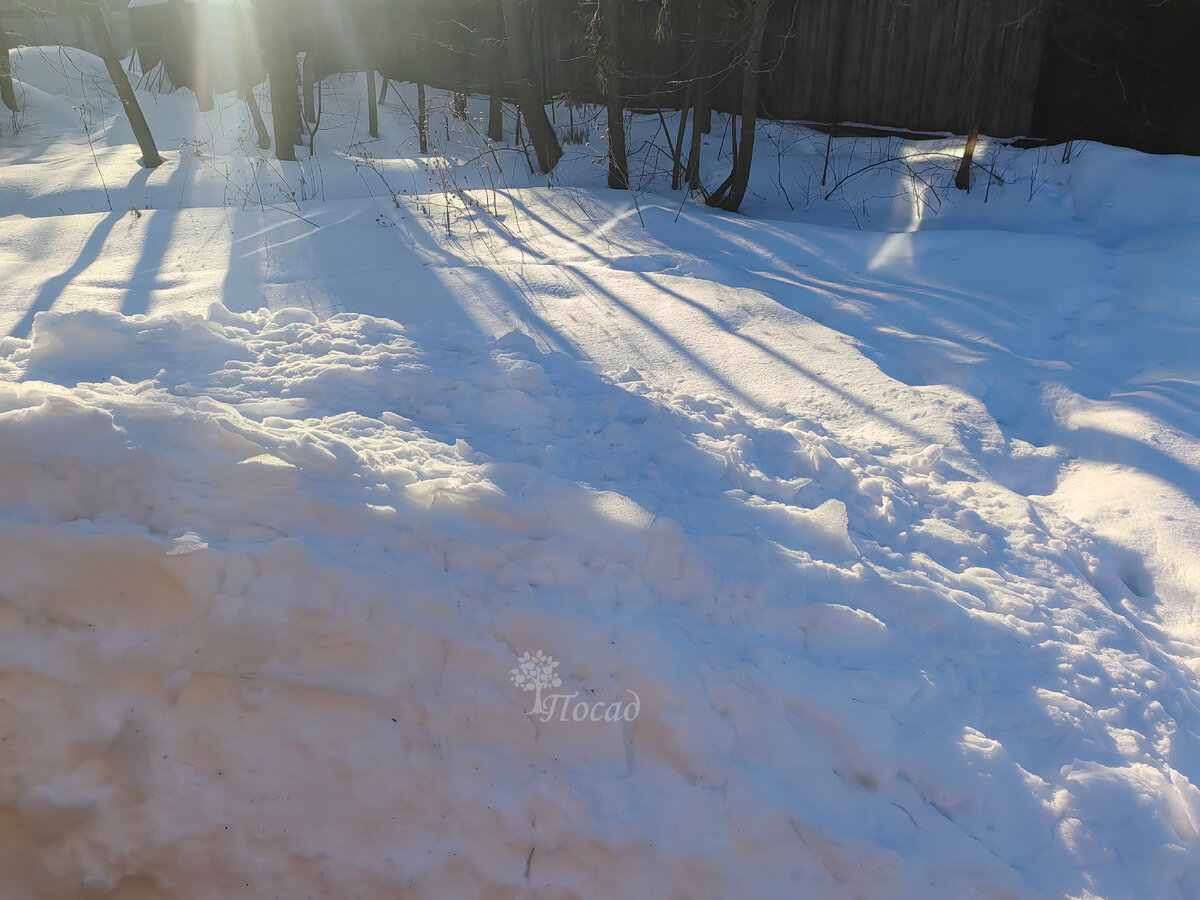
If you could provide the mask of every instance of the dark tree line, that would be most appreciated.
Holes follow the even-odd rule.
[[[228,17],[224,27],[209,29],[239,36],[250,30],[233,9],[170,1],[133,10],[134,31],[144,68],[163,60],[173,83],[193,89],[202,108],[211,108],[213,89],[238,89],[249,104],[263,143],[267,135],[249,87],[270,76],[273,138],[277,157],[290,161],[316,115],[312,86],[330,72],[368,72],[369,132],[378,135],[376,105],[392,80],[408,79],[418,84],[418,128],[424,153],[428,123],[422,100],[426,83],[453,90],[461,107],[468,91],[491,95],[489,135],[499,140],[503,101],[513,102],[542,172],[550,173],[563,155],[559,139],[544,110],[553,88],[548,84],[546,30],[530,0],[464,0],[449,11],[427,0],[355,0],[335,5],[316,0],[256,0],[254,30],[261,44],[238,53],[238,74],[215,72],[191,38],[203,27],[199,17]],[[564,0],[551,10],[561,28],[549,54],[572,61],[563,86],[579,101],[593,101],[606,108],[608,121],[609,186],[625,190],[630,186],[624,119],[629,104],[631,73],[644,95],[646,75],[630,64],[630,53],[645,54],[647,43],[664,50],[682,43],[684,64],[658,72],[652,105],[680,110],[679,130],[672,141],[673,184],[704,190],[700,161],[701,134],[710,131],[714,90],[726,82],[735,85],[740,134],[729,177],[705,196],[711,204],[736,211],[747,190],[759,104],[759,83],[769,65],[762,50],[773,0],[700,0],[691,4],[659,0],[648,20],[645,4],[619,0],[600,0],[592,4]],[[691,135],[685,158],[684,141],[690,119]],[[384,81],[377,92],[374,76],[378,70]],[[431,53],[433,46],[454,52]]]
[[[552,172],[563,152],[544,105],[556,95],[602,106],[607,112],[608,184],[622,191],[630,187],[624,120],[630,109],[659,114],[672,163],[671,187],[701,191],[709,205],[737,211],[748,191],[759,116],[815,119],[836,130],[842,122],[875,121],[884,126],[945,129],[942,116],[955,115],[955,130],[971,134],[955,183],[969,190],[974,138],[998,123],[1013,132],[1053,138],[1098,137],[1155,150],[1200,149],[1200,71],[1191,46],[1200,27],[1200,3],[1189,0],[887,0],[853,5],[837,0],[295,0],[258,0],[249,8],[167,0],[130,11],[144,70],[162,60],[174,85],[192,87],[201,108],[212,108],[214,91],[237,90],[246,100],[263,148],[273,140],[278,157],[287,160],[320,123],[320,79],[336,72],[366,72],[369,133],[378,136],[378,107],[393,80],[417,84],[419,145],[427,151],[426,84],[454,91],[456,110],[464,116],[468,93],[489,95],[488,137],[502,139],[504,102],[516,104],[518,136],[525,131],[542,172]],[[149,166],[159,157],[109,40],[101,0],[72,0],[88,19]],[[730,170],[704,173],[700,153],[715,110],[729,115]],[[917,91],[905,95],[908,110],[859,119],[879,89],[915,72]],[[270,74],[271,129],[255,104],[252,88]],[[0,102],[16,109],[5,45],[0,61]],[[233,41],[235,64],[215,63],[214,44]],[[673,135],[663,110],[679,111]]]

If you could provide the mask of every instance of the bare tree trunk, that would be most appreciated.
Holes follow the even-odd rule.
[[[212,56],[204,40],[194,40],[191,50],[192,74],[192,85],[199,112],[210,112],[215,106],[212,72]],[[191,22],[195,35],[206,37],[211,34],[211,22],[208,18],[209,12],[206,6],[202,7],[193,5]]]
[[[379,138],[375,71],[369,67],[366,74],[367,80],[368,110],[368,117],[369,135],[373,138]]]
[[[694,107],[688,159],[685,176],[690,189],[697,190],[700,184],[700,159],[702,135],[712,128],[705,129],[704,125],[709,120],[710,108],[709,80],[707,76],[702,76],[696,86],[696,102]]]
[[[428,152],[428,115],[426,99],[425,86],[423,82],[417,82],[418,118],[418,127],[420,152],[423,154]]]
[[[623,115],[624,111],[621,89],[621,65],[619,53],[619,0],[601,0],[597,11],[601,17],[604,36],[604,47],[601,58],[597,61],[606,92],[609,157],[607,182],[609,188],[625,190],[630,186]]]
[[[295,161],[294,147],[299,137],[300,108],[295,81],[295,53],[289,54],[285,45],[268,49],[269,59],[268,66],[272,114],[272,122],[276,147],[276,157],[281,160]]]
[[[0,18],[0,99],[7,108],[14,112],[18,112],[18,106],[15,96],[9,52],[8,36],[3,27],[2,15]]]
[[[711,0],[699,0],[695,14],[695,25],[692,31],[692,54],[689,63],[689,71],[693,80],[693,113],[687,165],[683,174],[691,191],[700,188],[700,161],[702,136],[711,132],[711,73],[714,66],[710,51],[712,26],[710,12]]]
[[[728,195],[720,204],[723,209],[736,212],[744,198],[748,186],[755,139],[762,49],[769,11],[773,0],[752,0],[743,58],[741,145],[735,155],[733,177]]]
[[[994,85],[1003,77],[1000,61],[1001,39],[1007,24],[1002,16],[994,11],[986,17],[987,27],[983,34],[977,55],[977,68],[968,75],[967,89],[975,95],[975,114],[962,159],[955,178],[956,188],[970,192],[973,157],[980,132],[991,108]],[[981,5],[981,12],[986,11],[986,5]]]
[[[252,85],[248,84],[241,89],[240,93],[250,113],[257,134],[257,146],[261,149],[269,149],[271,145],[269,134],[260,109],[254,94]]]
[[[488,27],[492,37],[486,42],[487,51],[485,56],[490,72],[492,90],[489,99],[489,109],[487,135],[492,142],[502,142],[504,137],[503,115],[504,115],[505,47],[502,38],[504,31],[503,9],[493,3]]]
[[[163,162],[157,149],[147,122],[114,47],[103,7],[96,3],[86,3],[85,9],[93,31],[99,53],[105,64],[142,152],[142,165],[147,168],[155,168]]]
[[[508,46],[509,62],[517,89],[518,102],[521,110],[542,171],[547,174],[556,166],[562,155],[561,146],[546,113],[540,90],[537,84],[532,56],[526,40],[526,30],[521,8],[521,0],[502,0]]]
[[[389,85],[389,78],[383,77],[379,92],[377,103],[381,104],[385,101]]]
[[[316,116],[314,96],[314,70],[315,62],[312,50],[305,51],[302,69],[302,81],[303,113],[304,120],[312,125],[316,120]]]
[[[257,30],[263,45],[270,92],[272,123],[277,159],[291,161],[296,160],[294,146],[300,142],[301,126],[301,114],[296,82],[297,48],[290,21],[287,16],[284,0],[260,0],[256,5]]]
[[[678,190],[681,186],[681,176],[683,172],[682,153],[683,141],[686,129],[688,114],[690,110],[692,97],[695,90],[695,84],[685,93],[680,109],[680,115],[675,143],[672,148],[672,190]]]
[[[503,141],[503,102],[500,95],[500,89],[498,85],[490,96],[487,134],[489,139],[495,142]]]
[[[977,143],[980,125],[977,123],[972,129],[968,137],[963,156],[955,178],[955,184],[956,188],[970,192],[971,180],[971,170],[975,148]]]
[[[609,188],[625,190],[629,188],[629,180],[625,133],[623,117],[623,104],[614,78],[607,92],[607,112],[609,155],[609,163],[607,181]]]

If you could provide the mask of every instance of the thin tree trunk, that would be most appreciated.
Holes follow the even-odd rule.
[[[710,194],[706,195],[706,203],[710,206],[717,206],[722,198],[733,182],[733,172],[731,171],[724,181],[719,185],[715,191]]]
[[[713,67],[712,54],[708,51],[711,45],[710,0],[699,0],[695,15],[695,25],[691,34],[693,47],[688,69],[693,80],[693,110],[688,159],[684,175],[690,190],[697,190],[701,184],[700,173],[702,136],[711,132],[711,71]]]
[[[731,149],[732,157],[736,160],[738,156],[738,146],[737,115],[735,112],[731,117],[730,128],[731,126]]]
[[[300,110],[295,81],[295,53],[289,54],[286,46],[274,46],[268,49],[269,59],[268,65],[273,127],[277,159],[294,162],[295,158],[294,147],[299,137]]]
[[[737,212],[748,188],[755,139],[762,49],[769,11],[773,0],[753,0],[750,12],[750,20],[743,59],[741,145],[735,157],[733,179],[729,194],[721,204],[722,209]]]
[[[977,143],[980,125],[976,123],[969,134],[963,156],[955,178],[955,186],[960,190],[970,191],[971,181],[971,170],[975,148]]]
[[[208,8],[193,5],[190,10],[192,14],[189,20],[195,37],[190,48],[191,80],[199,112],[209,112],[215,107],[212,73],[212,56],[205,41],[211,34],[211,22],[208,18]]]
[[[209,88],[202,86],[198,83],[195,93],[198,111],[203,112],[210,112],[215,106],[215,101],[213,91]]]
[[[16,99],[12,77],[12,73],[8,42],[8,36],[3,27],[2,15],[0,18],[0,99],[7,108],[14,112],[18,112],[18,105]]]
[[[730,173],[718,188],[711,193],[705,195],[705,201],[708,206],[713,207],[721,206],[734,182],[737,170],[735,164],[731,169]],[[737,112],[731,113],[727,130],[730,135],[731,143],[731,158],[736,162],[738,155],[737,120]]]
[[[623,105],[615,77],[607,90],[607,112],[609,155],[609,163],[607,180],[608,188],[626,190],[629,186],[629,180],[625,133],[623,117]]]
[[[606,59],[599,63],[606,68],[602,73],[606,89],[609,160],[607,183],[609,188],[625,190],[630,187],[623,116],[624,110],[621,89],[621,66],[619,50],[619,32],[620,24],[618,0],[601,0],[598,11],[602,18],[606,47],[604,51]]]
[[[522,133],[522,119],[520,109],[518,105],[516,120],[514,143],[519,145],[526,159],[531,176],[535,174],[535,167],[527,145],[524,140]]]
[[[296,82],[297,46],[285,8],[285,0],[259,0],[256,4],[256,27],[262,41],[268,78],[271,106],[272,128],[274,137],[276,158],[285,161],[296,160],[294,147],[300,141],[301,115]]]
[[[532,56],[527,44],[525,23],[521,8],[521,0],[502,0],[508,46],[509,62],[517,89],[518,101],[542,171],[547,174],[556,166],[562,155],[561,146],[546,113],[540,90],[537,85]]]
[[[311,124],[316,121],[316,116],[314,94],[314,68],[315,62],[312,51],[309,50],[305,52],[302,71],[303,116],[305,121]]]
[[[490,96],[489,105],[488,127],[487,134],[489,139],[495,142],[501,142],[503,138],[503,103],[500,93],[500,89],[497,85]]]
[[[269,149],[271,145],[270,137],[264,120],[251,85],[247,84],[240,93],[250,113],[257,134],[257,146],[261,149]]]
[[[104,10],[99,4],[87,3],[85,7],[93,32],[99,53],[105,64],[142,152],[142,165],[147,168],[155,168],[163,162],[157,149],[147,122],[114,47]]]
[[[710,101],[708,76],[702,76],[697,83],[696,90],[697,95],[694,109],[688,160],[685,176],[690,189],[697,190],[700,184],[700,160],[702,135],[712,128],[705,129],[705,123],[709,121]]]
[[[383,77],[379,92],[377,101],[380,105],[385,101],[389,85],[389,78]]]
[[[492,4],[489,20],[489,29],[494,38],[486,44],[488,49],[484,56],[489,68],[492,90],[489,98],[488,137],[492,142],[502,142],[504,137],[503,114],[504,116],[505,48],[501,38],[504,32],[504,24],[503,11],[498,4]]]
[[[425,86],[423,82],[417,82],[418,118],[419,145],[421,154],[428,153],[428,113],[427,108]]]
[[[676,139],[672,149],[672,190],[678,190],[681,186],[681,176],[683,172],[682,151],[683,141],[686,130],[688,114],[690,110],[692,94],[694,93],[695,85],[685,95],[681,107]]]
[[[827,135],[827,144],[824,157],[824,163],[821,184],[822,188],[826,186],[832,148],[833,132],[836,123],[830,126],[830,130]]]
[[[379,138],[378,123],[378,116],[375,77],[375,71],[369,67],[366,74],[367,80],[368,110],[368,117],[369,135],[373,138]]]

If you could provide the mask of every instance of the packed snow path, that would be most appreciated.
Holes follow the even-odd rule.
[[[156,173],[138,172],[116,137],[102,166],[134,175],[107,212],[96,170],[27,136],[0,146],[0,248],[0,790],[0,890],[6,898],[431,897],[1188,897],[1200,894],[1200,622],[1200,364],[1196,363],[1199,219],[1179,197],[1200,184],[1200,165],[1092,147],[1027,204],[980,205],[874,232],[811,222],[728,217],[674,202],[573,187],[465,191],[447,233],[433,193],[240,210],[216,201],[186,147]],[[509,677],[520,656],[543,650],[557,660],[554,715],[528,716],[534,697]],[[362,180],[329,137],[328,184]]]

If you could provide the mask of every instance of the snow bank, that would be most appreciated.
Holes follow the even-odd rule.
[[[637,198],[602,191],[603,118],[577,113],[588,143],[572,145],[554,180],[531,174],[518,147],[487,145],[473,120],[454,120],[448,97],[431,90],[433,153],[416,154],[409,86],[393,86],[377,142],[363,139],[362,80],[329,79],[315,154],[285,166],[257,152],[246,113],[229,94],[201,115],[187,92],[142,94],[167,162],[147,173],[92,56],[30,47],[12,55],[24,111],[0,142],[0,565],[0,875],[4,898],[445,897],[1179,897],[1200,895],[1200,633],[1196,613],[1200,480],[1194,194],[1200,166],[1092,146],[1019,152],[984,142],[975,155],[1005,180],[952,195],[953,143],[834,141],[789,125],[765,124],[745,219],[698,208],[655,188],[657,116],[630,123]],[[704,148],[705,173],[728,165],[717,127]],[[906,166],[862,166],[903,154]]]
[[[1194,878],[1200,795],[1184,774],[1195,751],[1188,676],[1080,575],[1080,549],[1052,537],[1024,499],[967,475],[937,449],[901,462],[841,446],[798,422],[747,418],[720,402],[655,390],[629,370],[616,382],[516,334],[493,339],[442,323],[415,329],[360,315],[318,319],[302,310],[237,315],[218,305],[205,317],[128,318],[97,312],[38,316],[31,339],[4,344],[10,379],[0,387],[0,622],[6,880],[11,897],[353,895],[792,896],[798,885],[821,895],[966,895],[1071,891],[1085,871],[1111,894],[1167,894]],[[508,681],[517,656],[541,648],[560,661],[561,693],[639,706],[632,720],[597,721],[526,715],[532,698]]]

